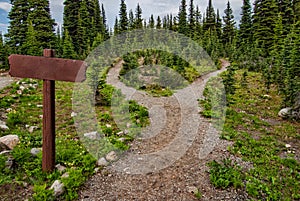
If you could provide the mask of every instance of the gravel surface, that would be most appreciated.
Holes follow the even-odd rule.
[[[113,163],[91,178],[81,189],[79,193],[79,199],[84,201],[99,200],[103,201],[108,200],[185,200],[189,201],[198,200],[194,194],[197,189],[201,192],[202,196],[201,200],[247,200],[247,196],[244,192],[240,192],[233,189],[222,190],[216,189],[210,184],[207,162],[214,160],[218,161],[226,157],[231,157],[226,148],[230,146],[230,142],[219,139],[219,133],[213,127],[210,122],[199,115],[197,98],[201,98],[205,84],[210,77],[215,76],[229,66],[229,62],[223,61],[223,66],[222,70],[208,74],[198,79],[191,85],[187,88],[179,91],[171,97],[165,97],[155,98],[148,95],[146,93],[129,88],[119,81],[118,74],[122,66],[121,62],[109,71],[107,78],[107,82],[120,89],[126,95],[127,99],[133,99],[149,109],[151,125],[145,129],[139,137],[132,142],[131,148],[120,157],[119,160]],[[189,93],[191,90],[194,94]]]
[[[8,74],[9,73],[1,73],[0,76],[0,90],[6,87],[7,86],[8,86],[15,81],[15,79],[10,77]]]

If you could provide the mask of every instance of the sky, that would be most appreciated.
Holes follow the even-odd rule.
[[[173,15],[177,15],[178,13],[180,2],[182,0],[125,0],[127,7],[128,12],[131,8],[134,12],[138,2],[143,10],[143,18],[148,19],[152,13],[155,17],[162,16],[172,13]],[[117,15],[118,15],[119,9],[120,0],[99,0],[104,6],[109,27],[113,27],[114,22]],[[7,18],[7,15],[11,8],[10,1],[8,0],[0,0],[0,31],[6,32],[7,28],[9,22]],[[50,6],[52,18],[60,25],[62,24],[63,12],[63,0],[50,0]],[[240,16],[242,3],[242,0],[230,0],[231,6],[233,10],[235,18],[237,22],[240,20]],[[218,8],[221,16],[223,16],[227,1],[221,0],[213,0],[213,5],[216,11]],[[199,6],[200,9],[203,15],[208,4],[208,0],[194,0],[194,4]],[[186,1],[189,2],[189,0]]]

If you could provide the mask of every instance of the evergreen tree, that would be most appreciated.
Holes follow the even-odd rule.
[[[79,10],[81,5],[81,1],[83,0],[65,0],[64,3],[63,23],[63,25],[64,33],[68,32],[69,36],[72,40],[74,44],[74,48],[77,50],[79,50],[79,48],[80,44],[78,39],[79,33],[78,34],[79,24],[78,25]],[[63,35],[63,40],[65,37],[65,35]]]
[[[163,28],[166,29],[168,29],[168,24],[169,24],[167,20],[167,18],[165,15],[163,18],[163,22],[162,25],[163,23]]]
[[[189,36],[192,37],[193,37],[195,33],[196,23],[196,18],[195,20],[196,16],[195,9],[193,0],[190,0],[189,13],[188,17],[189,23]]]
[[[60,27],[58,27],[56,33],[56,46],[55,44],[56,48],[56,57],[61,57],[63,53],[63,46],[61,34]]]
[[[129,13],[128,28],[130,30],[136,29],[135,28],[135,22],[134,15],[132,9],[130,9]]]
[[[137,4],[137,7],[135,11],[135,28],[138,29],[142,29],[143,27],[142,11],[142,10],[139,4]]]
[[[297,22],[294,26],[291,33],[288,36],[286,41],[287,51],[289,55],[288,59],[286,60],[285,67],[285,71],[284,84],[285,84],[284,93],[285,98],[284,101],[285,106],[293,106],[293,105],[298,94],[300,90],[300,57],[299,59],[300,51],[300,22]]]
[[[8,67],[8,61],[7,63],[8,57],[8,53],[5,46],[3,39],[3,36],[1,30],[0,32],[0,69],[7,69]]]
[[[173,30],[174,31],[175,30],[174,25],[176,25],[176,23],[173,23],[173,18],[172,14],[170,14],[169,19],[169,30]]]
[[[230,3],[228,0],[226,9],[224,10],[225,16],[223,18],[224,23],[223,32],[223,42],[226,43],[232,43],[234,35],[235,35],[235,24],[233,12],[230,5]]]
[[[285,28],[283,34],[286,36],[291,30],[291,26],[293,25],[294,21],[294,13],[292,5],[292,0],[278,0],[278,12],[281,13],[282,17],[282,22]]]
[[[125,0],[121,0],[119,15],[120,18],[119,23],[119,31],[120,33],[124,32],[128,30],[128,22],[127,11],[127,7],[125,3]]]
[[[36,36],[37,44],[38,44],[40,48],[44,49],[49,48],[55,48],[55,40],[54,27],[56,24],[52,18],[51,18],[49,5],[49,1],[47,0],[31,0],[30,3],[30,10],[29,19],[32,23],[35,33],[36,31]]]
[[[32,22],[29,19],[29,24],[27,33],[26,34],[26,40],[22,47],[24,54],[29,55],[41,56],[43,52],[43,49],[42,49],[40,44],[38,40],[37,39],[38,34],[34,29]]]
[[[98,0],[94,0],[95,9],[94,12],[94,25],[93,25],[95,29],[96,33],[100,33],[104,34],[106,29],[104,23],[103,25],[103,21],[102,17],[103,19],[101,8],[100,10],[100,5]]]
[[[155,23],[153,13],[150,17],[149,22],[149,28],[153,28],[152,29],[155,27]]]
[[[65,30],[64,33],[63,49],[63,53],[62,57],[65,58],[72,59],[76,59],[77,57],[76,52],[75,52],[73,44],[72,39],[69,35],[68,30]]]
[[[5,56],[4,51],[4,45],[2,32],[0,30],[0,69],[3,68],[4,58],[5,60],[4,54]]]
[[[300,21],[300,0],[293,0],[293,11],[295,19],[295,23],[296,22]]]
[[[216,15],[214,9],[212,5],[212,0],[209,0],[208,6],[206,10],[206,16],[204,20],[203,21],[203,29],[204,31],[211,30],[209,31],[214,31],[216,27]]]
[[[102,5],[102,9],[101,9],[103,24],[102,22],[103,26],[103,31],[100,33],[104,34],[105,39],[108,39],[109,37],[109,32],[107,24],[106,14],[103,3]]]
[[[114,34],[116,35],[120,33],[119,26],[119,22],[117,17],[116,16],[114,27]]]
[[[253,27],[253,34],[254,38],[258,43],[258,47],[264,49],[264,55],[262,56],[268,56],[271,48],[272,48],[274,40],[274,28],[276,23],[276,19],[278,15],[278,7],[275,1],[276,0],[256,0],[254,3]]]
[[[196,7],[195,18],[195,30],[194,39],[198,40],[199,39],[201,38],[202,34],[202,21],[201,23],[202,18],[201,13],[198,6]]]
[[[239,33],[240,39],[241,41],[245,41],[247,43],[252,41],[252,20],[251,7],[250,0],[243,0],[243,2],[240,25],[239,26],[240,28]]]
[[[187,27],[188,29],[187,22],[187,15],[186,6],[187,8],[186,2],[185,0],[181,0],[181,4],[179,9],[178,20],[178,32],[184,34],[188,35]]]
[[[157,18],[156,30],[157,29],[161,29],[162,25],[161,19],[159,15]]]
[[[78,54],[83,56],[83,59],[87,53],[87,49],[89,48],[91,40],[90,41],[91,35],[90,36],[91,30],[91,24],[92,24],[91,20],[87,6],[87,0],[82,0],[81,3],[79,11],[78,22],[78,31],[77,29],[78,34],[77,38],[78,42]]]
[[[98,47],[104,40],[104,38],[102,34],[100,33],[98,33],[94,40],[92,45],[92,49],[94,49]]]
[[[222,36],[222,20],[219,13],[219,9],[217,9],[216,22],[216,29],[217,37],[220,39]]]
[[[285,37],[283,34],[284,29],[283,26],[282,20],[282,16],[279,12],[278,15],[278,16],[274,30],[275,33],[274,38],[274,44],[271,51],[270,56],[271,56],[272,76],[272,81],[278,84],[279,85],[283,85],[283,78],[281,77],[282,69],[283,71],[282,67],[284,58],[281,57],[285,56],[282,54],[284,49],[284,41]]]
[[[13,53],[17,53],[21,54],[25,52],[22,52],[20,47],[25,43],[26,38],[26,34],[28,30],[28,15],[30,11],[29,2],[25,0],[14,0],[12,1],[11,2],[12,6],[11,10],[8,15],[9,21],[10,19],[10,24],[8,28],[8,32],[6,35],[7,40],[7,44],[10,48],[12,52]]]

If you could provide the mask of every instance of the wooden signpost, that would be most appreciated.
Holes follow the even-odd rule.
[[[25,78],[31,78],[43,80],[43,148],[43,152],[42,167],[43,171],[48,172],[53,171],[55,167],[55,81],[83,82],[86,78],[86,70],[87,66],[85,65],[84,61],[54,58],[54,51],[49,49],[45,49],[43,57],[34,56],[18,55],[13,55],[9,56],[9,60],[10,68],[9,74],[14,77]]]

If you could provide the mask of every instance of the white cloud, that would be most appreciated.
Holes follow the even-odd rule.
[[[0,2],[0,9],[5,10],[7,12],[9,12],[11,8],[11,4],[10,4],[6,2]]]

